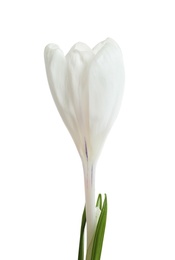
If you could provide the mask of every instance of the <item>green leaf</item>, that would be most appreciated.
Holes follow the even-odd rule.
[[[94,237],[90,246],[90,248],[88,248],[87,253],[86,259],[95,260],[100,260],[102,249],[104,237],[105,229],[106,225],[107,211],[107,197],[105,193],[105,198],[102,206],[102,196],[103,195],[99,194],[97,199],[96,206],[100,208],[101,211],[99,219],[97,225]],[[85,207],[82,216],[81,227],[80,234],[79,249],[78,256],[78,260],[84,260],[84,233],[86,222],[86,212]]]
[[[81,227],[80,234],[79,249],[78,256],[78,260],[84,260],[84,231],[86,223],[86,212],[85,207],[82,215],[82,218]]]
[[[103,205],[96,229],[93,244],[91,258],[91,260],[100,260],[102,249],[104,236],[106,224],[107,214],[107,197],[105,193],[105,197]]]
[[[102,207],[102,196],[103,195],[99,194],[97,199],[96,206],[97,208],[98,206],[101,211]]]

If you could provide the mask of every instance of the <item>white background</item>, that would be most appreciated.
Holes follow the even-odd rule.
[[[122,106],[117,120],[107,140],[97,166],[96,193],[107,193],[109,203],[108,218],[102,260],[175,260],[175,254],[175,14],[173,1],[149,0],[145,1],[137,0],[102,1],[98,0],[80,1],[57,0],[29,1],[1,1],[0,8],[0,169],[0,260],[70,260],[77,259],[81,215],[84,205],[83,174],[80,160],[74,144],[57,111],[51,96],[45,73],[43,54],[44,46],[51,42],[57,43],[66,54],[74,43],[81,41],[92,47],[107,37],[112,37],[118,42],[123,52],[126,77],[125,91]]]

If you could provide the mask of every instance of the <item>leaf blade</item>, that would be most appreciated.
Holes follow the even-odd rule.
[[[86,223],[86,211],[85,206],[83,211],[81,224],[80,235],[79,247],[78,256],[78,260],[84,260],[84,231]]]
[[[98,223],[96,229],[93,244],[91,258],[91,260],[100,260],[102,249],[104,237],[105,230],[107,217],[107,197],[105,193],[105,198],[103,204],[103,208],[102,206],[101,212]]]

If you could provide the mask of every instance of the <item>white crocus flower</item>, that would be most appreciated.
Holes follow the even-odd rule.
[[[95,228],[95,166],[106,137],[118,113],[120,106],[123,92],[124,82],[124,70],[121,50],[114,40],[108,38],[91,49],[85,43],[76,43],[65,57],[63,53],[57,45],[53,44],[49,44],[45,49],[45,61],[48,80],[53,98],[60,114],[72,137],[82,160],[84,171],[86,206],[87,230],[87,246],[89,245],[94,234]]]

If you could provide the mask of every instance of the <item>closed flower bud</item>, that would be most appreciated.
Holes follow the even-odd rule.
[[[56,44],[49,44],[45,49],[45,63],[48,80],[52,95],[58,110],[62,118],[74,141],[83,163],[85,182],[86,208],[87,226],[87,244],[89,245],[94,234],[95,226],[95,166],[108,133],[117,116],[120,106],[122,98],[124,86],[124,69],[122,55],[120,48],[114,40],[109,38],[90,49],[85,43],[78,43],[73,46],[66,56],[64,54]]]

